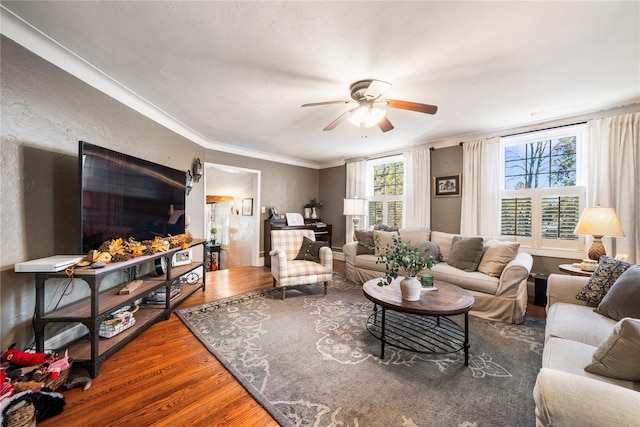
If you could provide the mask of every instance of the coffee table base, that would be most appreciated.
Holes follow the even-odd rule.
[[[447,354],[464,350],[465,366],[468,366],[469,350],[468,319],[468,312],[464,314],[464,328],[449,318],[442,316],[431,316],[419,315],[387,310],[383,307],[376,305],[373,312],[367,320],[367,329],[374,337],[381,341],[381,359],[384,359],[385,344],[410,351],[432,354]]]

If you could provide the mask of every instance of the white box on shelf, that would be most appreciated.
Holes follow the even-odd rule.
[[[192,261],[192,253],[191,249],[187,249],[185,250],[179,251],[174,254],[172,260],[172,267],[190,264]]]

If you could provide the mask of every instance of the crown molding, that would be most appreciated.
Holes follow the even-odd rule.
[[[315,169],[320,169],[320,165],[315,162],[246,149],[221,142],[211,140],[200,134],[125,86],[16,15],[4,6],[0,4],[0,33],[37,55],[100,91],[168,129],[190,140],[204,148],[242,156]]]

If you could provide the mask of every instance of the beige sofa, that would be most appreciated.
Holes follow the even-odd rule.
[[[518,251],[514,259],[507,263],[499,277],[493,277],[478,271],[464,271],[447,264],[451,250],[453,239],[458,235],[423,229],[400,229],[398,233],[404,242],[410,242],[414,246],[420,245],[424,240],[429,241],[436,245],[441,255],[441,261],[431,269],[420,272],[432,274],[436,280],[442,280],[459,286],[469,291],[475,298],[475,304],[470,313],[479,317],[513,323],[521,323],[525,314],[527,301],[527,281],[533,262],[531,255]],[[347,271],[347,280],[360,284],[372,279],[384,276],[386,265],[376,262],[378,258],[376,254],[358,254],[358,241],[345,244],[343,249]],[[503,237],[485,236],[483,241],[498,240],[507,240]]]
[[[595,307],[575,298],[590,278],[551,274],[547,283],[547,317],[542,364],[533,393],[536,404],[536,426],[640,426],[640,381],[628,381],[588,372],[584,369],[593,362],[594,353],[610,336],[619,322],[594,311]],[[632,334],[637,341],[640,328],[640,320],[626,317],[624,325],[631,326]],[[640,364],[640,355],[635,348],[630,363]],[[607,351],[607,355],[613,355],[613,351]]]

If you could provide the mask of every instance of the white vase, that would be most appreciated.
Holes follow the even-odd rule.
[[[317,213],[316,207],[312,207],[312,212],[311,217],[312,219],[316,219],[318,218]]]
[[[420,281],[415,277],[408,277],[401,280],[400,285],[401,292],[403,300],[410,301],[416,301],[420,300],[421,290],[422,286]]]

